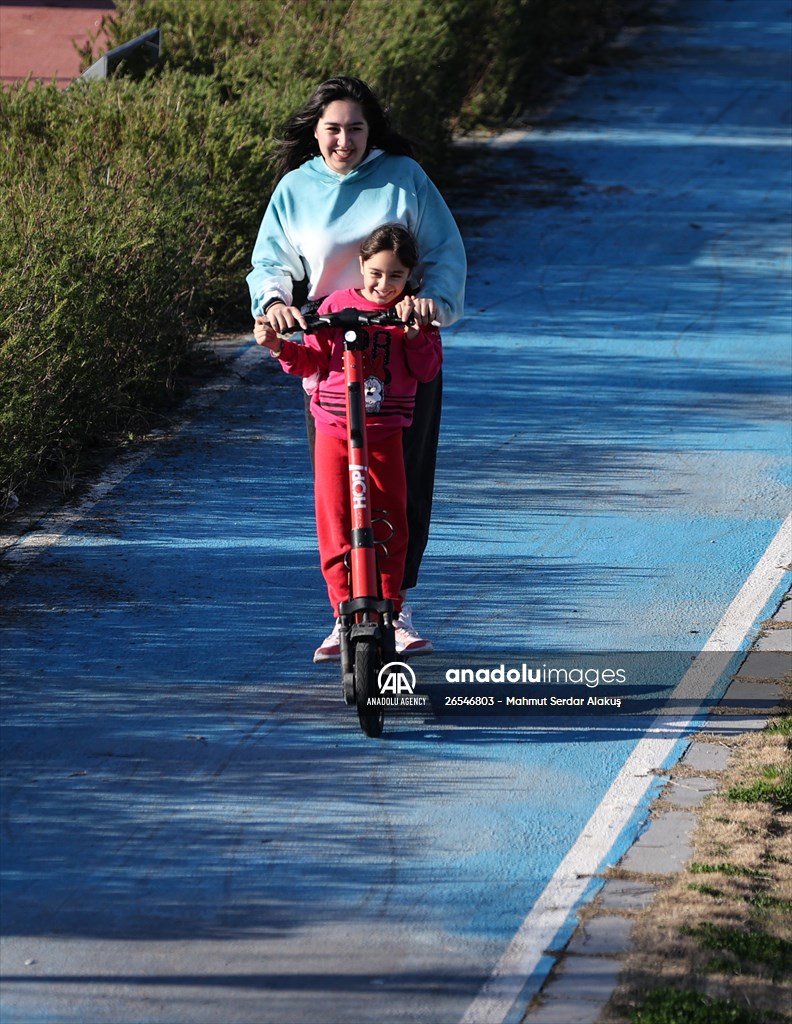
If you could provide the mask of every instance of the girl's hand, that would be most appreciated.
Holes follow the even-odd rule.
[[[278,302],[269,306],[265,316],[271,327],[278,333],[285,333],[298,327],[305,330],[307,325],[303,316],[298,308]]]
[[[419,319],[416,308],[416,300],[411,296],[405,296],[396,304],[395,309],[398,316],[405,324],[405,334],[407,338],[411,339],[417,336],[419,332]],[[412,319],[413,323],[409,324]]]
[[[254,337],[257,344],[276,352],[280,352],[282,345],[282,341],[271,327],[267,317],[263,316],[256,316],[254,323]]]

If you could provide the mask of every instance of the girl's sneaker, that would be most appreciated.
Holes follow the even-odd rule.
[[[314,663],[329,661],[340,661],[340,620],[336,620],[335,626],[332,631],[315,651],[313,659]]]
[[[399,616],[394,622],[395,644],[397,654],[416,655],[433,653],[433,646],[431,641],[422,637],[415,628],[412,621],[412,611],[409,605],[403,604]]]

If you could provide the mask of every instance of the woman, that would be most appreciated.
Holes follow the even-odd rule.
[[[366,83],[351,77],[336,77],[322,83],[301,110],[286,123],[279,154],[278,181],[263,218],[252,256],[253,269],[247,277],[254,318],[263,317],[276,332],[306,326],[298,304],[322,299],[331,292],[353,287],[359,282],[359,248],[363,239],[379,226],[387,222],[403,224],[415,237],[421,258],[410,290],[417,293],[414,312],[419,323],[449,325],[463,314],[466,259],[460,233],[439,191],[413,158],[411,144],[392,129],[386,113]],[[442,380],[440,374],[431,383],[419,385],[412,427],[404,431],[404,452],[407,475],[409,543],[402,592],[414,588],[428,538],[441,407]],[[412,638],[398,653],[430,653],[433,645],[414,628],[409,605],[404,603],[399,620],[403,632]],[[335,657],[335,639],[332,633],[318,650]],[[304,382],[309,395],[315,387],[315,379]],[[307,418],[312,453],[312,417]]]

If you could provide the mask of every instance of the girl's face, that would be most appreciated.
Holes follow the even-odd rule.
[[[363,287],[360,292],[366,300],[385,305],[391,303],[398,299],[407,286],[410,271],[399,259],[396,254],[390,251],[380,251],[366,260],[360,259],[360,265],[363,276]]]
[[[347,174],[360,164],[365,157],[368,145],[369,128],[359,104],[351,100],[334,100],[325,107],[314,129],[314,134],[318,142],[321,155],[330,169],[341,174]]]

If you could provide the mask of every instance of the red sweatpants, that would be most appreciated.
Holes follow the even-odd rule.
[[[350,548],[351,517],[349,491],[349,466],[346,440],[332,437],[317,431],[315,454],[315,503],[317,532],[322,572],[326,582],[333,613],[337,617],[339,603],[350,598],[350,579],[344,559]],[[369,447],[369,465],[372,517],[376,519],[384,515],[393,528],[393,536],[382,546],[376,548],[382,587],[382,597],[393,600],[396,613],[401,609],[400,590],[403,578],[407,546],[406,483],[401,430]],[[390,532],[386,524],[374,522],[374,540],[385,540]]]

